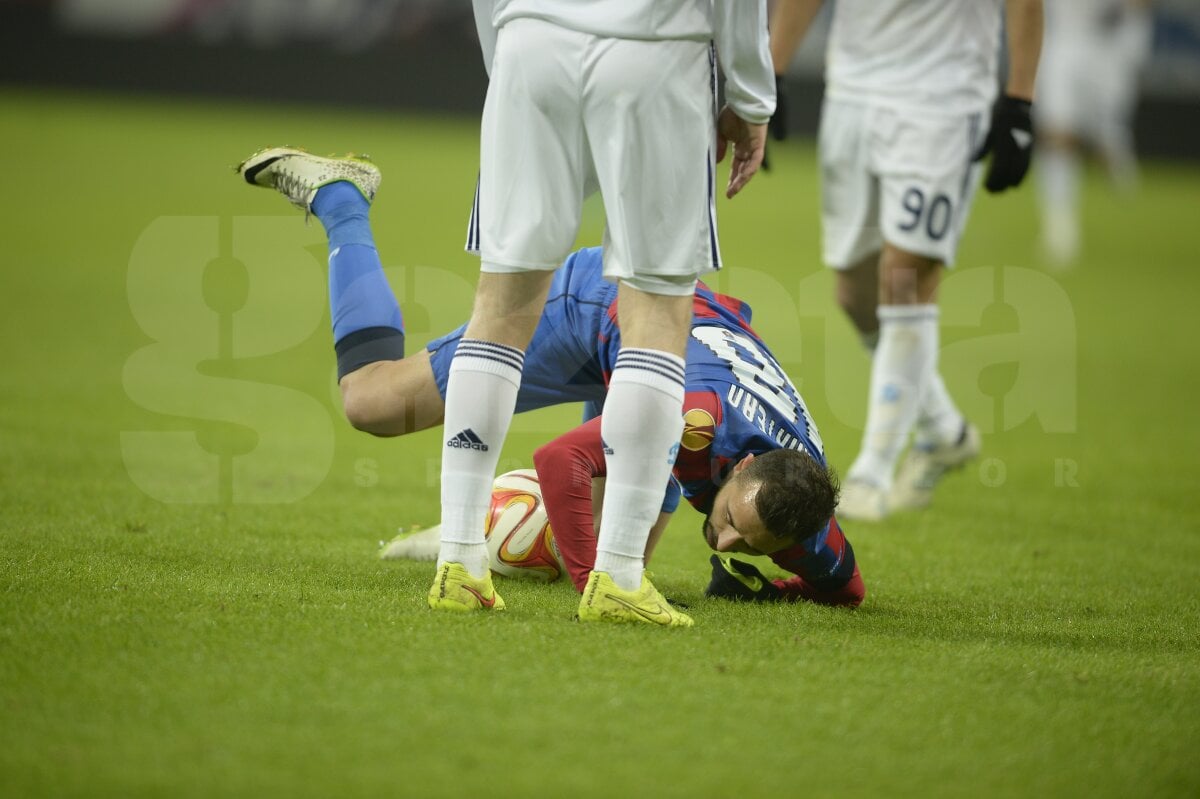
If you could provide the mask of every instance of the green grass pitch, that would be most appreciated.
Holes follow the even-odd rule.
[[[1148,163],[1139,196],[1115,197],[1096,174],[1086,184],[1087,256],[1075,271],[1054,274],[1039,263],[1033,190],[977,200],[958,264],[943,289],[943,373],[952,392],[985,431],[982,461],[947,480],[931,512],[848,526],[869,591],[860,610],[733,606],[702,599],[709,571],[696,513],[681,510],[652,565],[664,592],[692,605],[693,631],[580,627],[570,587],[504,583],[505,615],[444,619],[423,605],[432,567],[378,562],[374,549],[399,526],[436,521],[438,433],[381,441],[356,433],[342,420],[334,386],[320,229],[273,195],[240,185],[229,167],[268,143],[371,153],[386,175],[373,216],[382,257],[405,308],[412,349],[467,317],[475,262],[461,251],[477,163],[474,122],[310,109],[2,91],[0,95],[3,365],[0,394],[0,796],[574,796],[739,797],[762,796],[1196,796],[1200,791],[1200,537],[1197,321],[1200,174],[1195,167]],[[858,448],[868,367],[819,263],[817,176],[811,146],[775,147],[775,170],[719,209],[726,270],[712,283],[754,305],[757,327],[801,386],[834,464],[844,470]],[[518,418],[502,466],[529,465],[533,447],[578,419],[575,407]],[[579,240],[597,242],[603,219],[593,203]]]

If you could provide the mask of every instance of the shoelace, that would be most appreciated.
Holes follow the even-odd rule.
[[[311,190],[311,186],[301,179],[299,175],[277,168],[275,185],[278,189],[295,202],[304,201]],[[305,200],[306,222],[310,212],[309,205]],[[303,197],[299,194],[303,189]]]

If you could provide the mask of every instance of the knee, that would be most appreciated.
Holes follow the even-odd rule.
[[[391,422],[391,417],[380,414],[378,403],[369,401],[361,390],[357,390],[352,380],[348,376],[342,380],[340,387],[344,413],[351,426],[357,430],[378,437],[391,437],[398,434]]]
[[[378,418],[361,404],[357,404],[343,392],[343,404],[345,416],[354,429],[373,435],[383,437],[388,435],[378,427]]]
[[[881,296],[885,304],[894,305],[916,304],[936,301],[936,293],[942,267],[940,262],[932,258],[905,251],[889,246],[884,250],[881,274]]]
[[[877,298],[874,283],[868,289],[848,281],[839,281],[835,290],[835,298],[837,303],[850,320],[859,333],[864,335],[873,333],[878,330],[877,309]]]

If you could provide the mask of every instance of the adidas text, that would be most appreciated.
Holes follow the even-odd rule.
[[[487,452],[489,448],[478,436],[474,431],[468,428],[460,432],[445,443],[448,447],[464,449],[470,449],[482,452]]]

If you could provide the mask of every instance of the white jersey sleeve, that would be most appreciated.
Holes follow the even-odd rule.
[[[776,103],[774,73],[769,48],[766,0],[714,0],[713,16],[714,40],[724,77],[726,101],[732,110],[745,121],[756,124],[765,124],[774,112]]]

